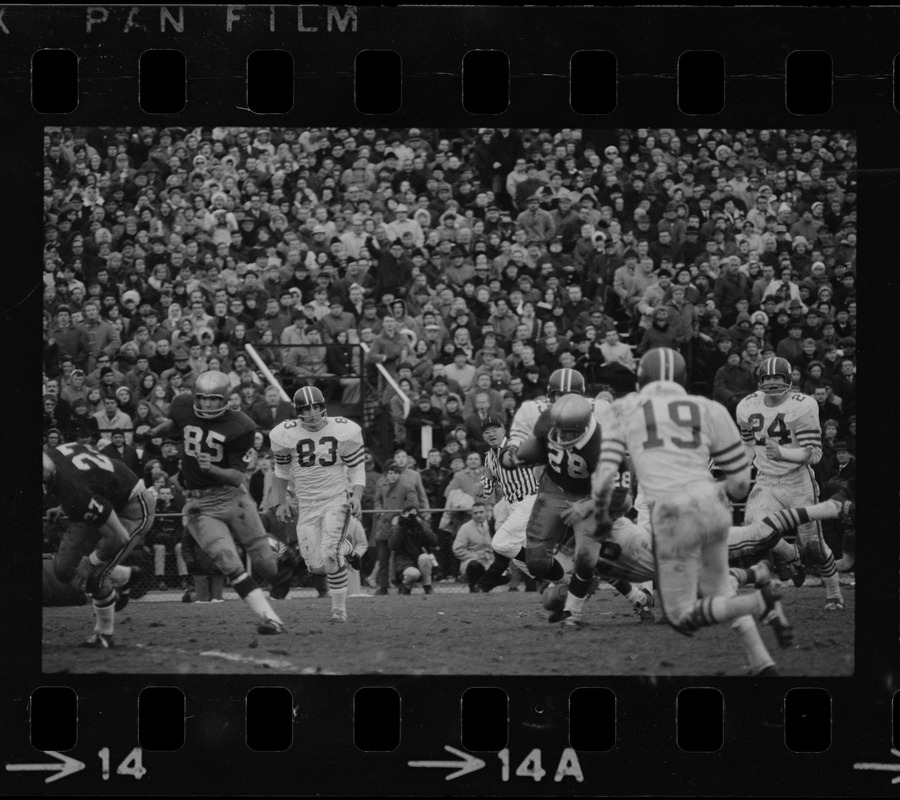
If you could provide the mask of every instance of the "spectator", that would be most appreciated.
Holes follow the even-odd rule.
[[[377,588],[375,595],[387,595],[390,581],[390,538],[394,519],[398,511],[407,508],[417,508],[415,491],[408,485],[400,482],[400,468],[392,463],[386,466],[384,477],[377,486],[374,501],[374,509],[379,512],[376,518],[374,538],[377,557]]]
[[[747,366],[741,363],[741,354],[735,350],[730,350],[725,365],[719,368],[715,375],[714,384],[714,398],[728,409],[730,413],[734,416],[737,405],[748,395],[755,391],[757,387],[756,375]]]
[[[131,445],[133,441],[132,425],[131,418],[120,410],[118,402],[114,396],[103,398],[103,410],[94,414],[99,434],[108,440],[113,430],[120,430],[124,431],[125,444]]]
[[[140,468],[141,459],[136,449],[132,446],[126,443],[124,431],[116,430],[112,430],[109,435],[111,443],[101,450],[102,453],[112,458],[122,461],[128,468],[134,472],[139,472]]]
[[[477,584],[493,561],[493,552],[491,546],[491,535],[487,521],[487,510],[484,502],[476,500],[471,511],[471,520],[461,525],[456,534],[453,545],[453,552],[460,563],[460,573],[466,580],[469,592],[473,593],[481,591]]]
[[[425,519],[414,505],[405,507],[396,520],[389,538],[389,546],[394,558],[394,581],[397,585],[399,594],[410,594],[413,586],[420,582],[426,595],[433,593],[432,580],[432,571],[436,560],[432,553],[437,544],[437,538]]]

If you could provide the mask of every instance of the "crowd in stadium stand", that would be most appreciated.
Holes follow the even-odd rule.
[[[454,574],[453,536],[470,515],[461,493],[480,500],[481,420],[488,413],[509,422],[522,401],[543,394],[550,371],[564,365],[583,371],[592,394],[618,395],[633,389],[636,359],[653,346],[676,347],[689,363],[691,390],[714,398],[731,410],[756,387],[755,367],[770,354],[790,360],[796,389],[817,398],[825,455],[816,468],[819,485],[854,474],[856,423],[856,137],[848,131],[618,129],[141,128],[48,128],[44,134],[43,445],[88,441],[124,461],[159,491],[174,486],[180,444],[148,437],[177,393],[189,392],[201,371],[218,368],[232,379],[231,407],[243,409],[260,427],[257,450],[248,455],[254,495],[265,512],[269,462],[265,432],[293,412],[245,349],[251,345],[288,393],[304,383],[321,387],[331,409],[365,422],[369,447],[367,508],[395,509],[392,492],[418,508],[441,509],[430,517],[441,543],[439,571]],[[387,514],[366,516],[373,543],[388,540]],[[381,474],[399,465],[399,485]],[[178,539],[176,531],[159,532],[159,541]]]

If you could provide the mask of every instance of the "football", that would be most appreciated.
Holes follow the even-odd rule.
[[[564,583],[556,583],[549,586],[542,592],[542,604],[545,609],[550,612],[559,611],[564,608],[566,599],[568,592],[568,586]]]

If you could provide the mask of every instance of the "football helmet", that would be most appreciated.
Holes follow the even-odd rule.
[[[757,369],[758,386],[766,396],[780,399],[790,392],[792,387],[792,366],[786,359],[779,357],[770,357],[763,360]]]
[[[293,403],[296,416],[300,419],[302,427],[310,431],[318,431],[325,427],[327,420],[327,411],[323,394],[316,386],[304,386],[294,394]]]
[[[585,393],[586,387],[584,376],[579,371],[569,368],[562,368],[554,371],[548,379],[547,394],[549,400],[552,404],[560,397],[571,393],[582,395]]]
[[[227,409],[227,402],[231,389],[231,382],[226,374],[219,371],[212,370],[203,373],[197,377],[194,387],[194,410],[197,416],[203,419],[210,419],[222,416]],[[213,408],[202,408],[200,402],[204,399],[215,399],[219,401],[218,406]]]
[[[641,387],[656,381],[673,381],[685,387],[687,381],[687,372],[685,360],[678,352],[670,348],[660,347],[648,351],[640,360],[637,372],[638,382]]]
[[[548,433],[548,442],[553,446],[568,450],[573,448],[575,444],[586,432],[593,419],[592,404],[580,394],[565,394],[551,407],[550,414],[551,427]]]

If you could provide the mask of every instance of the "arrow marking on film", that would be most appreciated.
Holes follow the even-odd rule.
[[[900,764],[890,763],[882,763],[862,762],[853,764],[853,769],[862,770],[896,772],[900,772]],[[900,759],[900,751],[891,747],[891,754]],[[892,784],[896,784],[900,783],[900,775],[892,779]]]
[[[433,760],[409,761],[408,766],[413,767],[440,768],[453,768],[457,771],[445,775],[445,780],[451,780],[476,771],[484,767],[487,762],[448,745],[443,748],[450,753],[464,759],[461,761],[441,761]]]
[[[6,764],[6,771],[53,771],[59,773],[48,777],[44,782],[48,784],[61,779],[84,769],[86,764],[55,751],[42,751],[46,754],[54,757],[60,759],[60,763],[26,764]]]

